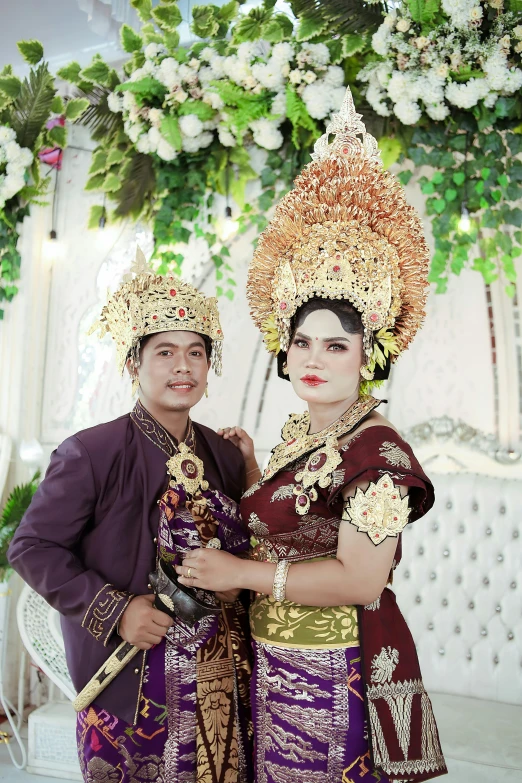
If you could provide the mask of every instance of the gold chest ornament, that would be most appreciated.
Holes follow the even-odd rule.
[[[331,484],[333,471],[342,461],[342,457],[339,451],[337,438],[331,436],[326,440],[326,444],[311,454],[302,470],[295,474],[296,485],[293,492],[296,497],[295,507],[297,514],[303,516],[308,512],[311,502],[317,501],[318,495],[314,485],[318,484],[322,488],[326,488]]]
[[[187,493],[194,496],[201,490],[206,491],[209,486],[208,482],[204,479],[204,466],[203,461],[192,452],[185,442],[181,442],[178,447],[178,451],[166,463],[168,472],[174,480],[171,485],[181,484],[185,489]]]

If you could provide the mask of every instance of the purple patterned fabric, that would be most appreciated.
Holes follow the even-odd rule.
[[[252,699],[254,722],[256,727],[255,768],[255,783],[389,783],[389,778],[375,771],[370,761],[368,745],[359,647],[335,649],[301,649],[281,647],[255,641],[254,646],[256,661],[252,683]]]
[[[86,783],[246,783],[252,780],[250,738],[252,731],[250,715],[244,698],[251,669],[246,639],[248,628],[247,613],[239,600],[233,604],[224,604],[222,614],[205,617],[192,628],[177,620],[169,630],[165,639],[147,654],[136,724],[130,725],[95,704],[77,715],[77,739],[81,770]],[[160,557],[179,563],[184,553],[201,544],[201,527],[187,507],[188,498],[181,485],[167,489],[160,502],[160,521],[158,531],[158,546]],[[224,550],[237,553],[248,549],[248,535],[241,524],[237,503],[215,489],[203,492],[212,521],[206,524],[218,525],[216,533]],[[217,601],[213,593],[200,593],[201,599]],[[140,668],[135,668],[136,678],[141,675]]]

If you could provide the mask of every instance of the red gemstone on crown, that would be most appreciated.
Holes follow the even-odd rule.
[[[333,268],[333,271],[336,273],[340,271],[340,267],[339,265],[335,265]]]
[[[282,310],[286,310],[288,305],[287,304],[287,303],[283,301],[283,302],[280,303],[280,309]]]
[[[175,289],[171,289],[170,292],[170,294],[172,297],[176,296],[177,292]]]
[[[340,260],[341,256],[338,252],[336,255],[336,259],[339,260]]]
[[[153,315],[153,320],[157,320],[158,316],[157,315]]]
[[[185,310],[181,308],[179,311],[179,317],[183,318],[185,315]]]
[[[137,329],[137,328],[135,325],[133,328],[133,331],[136,331]]]
[[[374,322],[378,321],[378,314],[374,313],[373,313],[370,315],[370,319],[373,323]]]
[[[392,518],[395,520],[393,521],[397,521],[398,518],[396,517]]]
[[[298,502],[299,506],[303,507],[306,506],[307,502],[307,500],[306,496],[302,495],[300,495],[298,499]]]
[[[343,149],[343,153],[346,154],[348,154],[349,150],[347,147],[344,147]]]
[[[291,440],[287,441],[287,446],[289,446],[296,442],[296,438],[292,438]]]
[[[381,300],[380,302],[379,300],[377,303],[377,306],[381,306],[382,304]]]

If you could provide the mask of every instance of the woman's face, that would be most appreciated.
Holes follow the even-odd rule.
[[[320,309],[309,314],[297,329],[287,355],[287,363],[290,381],[299,397],[309,403],[337,403],[357,395],[363,354],[362,345],[362,335],[347,333],[343,328],[338,316],[328,309]]]

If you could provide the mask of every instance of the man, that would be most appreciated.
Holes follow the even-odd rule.
[[[109,299],[95,328],[114,337],[120,370],[126,367],[140,396],[132,413],[69,437],[53,453],[48,471],[10,546],[9,561],[22,577],[60,612],[69,669],[76,688],[81,691],[124,639],[141,650],[104,690],[95,694],[93,705],[79,713],[77,733],[80,764],[85,781],[100,783],[203,781],[207,783],[245,783],[249,778],[251,725],[248,698],[248,679],[251,671],[245,611],[234,595],[218,595],[222,609],[212,593],[197,597],[216,606],[191,626],[155,607],[149,575],[159,562],[177,564],[192,547],[208,544],[240,552],[248,546],[236,508],[243,489],[246,468],[240,451],[208,428],[190,421],[189,412],[205,393],[210,365],[220,374],[222,334],[216,300],[175,279],[154,276],[139,251],[134,274]]]

